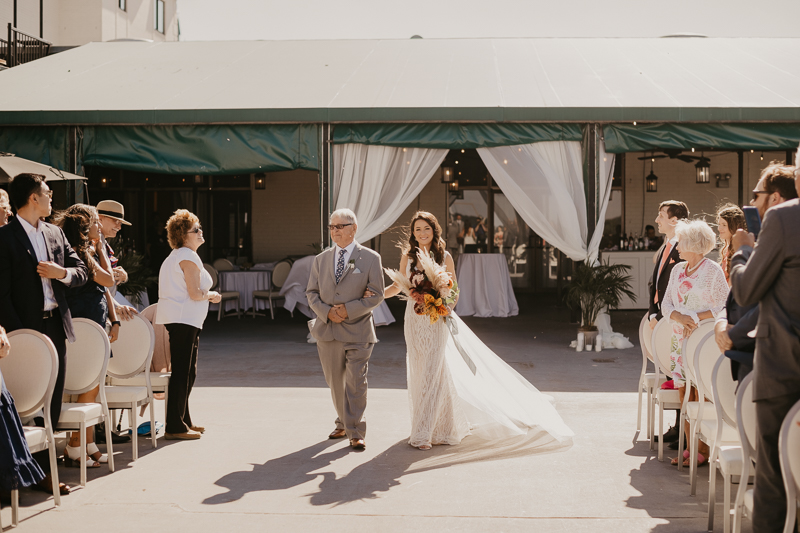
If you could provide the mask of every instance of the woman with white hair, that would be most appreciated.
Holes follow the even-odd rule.
[[[683,261],[673,268],[662,305],[662,314],[670,319],[672,330],[670,346],[671,374],[673,386],[679,390],[681,402],[686,392],[686,386],[681,349],[683,342],[698,326],[701,320],[717,317],[724,309],[729,290],[725,275],[719,264],[704,257],[715,247],[716,239],[714,232],[705,221],[680,221],[676,227],[679,256]],[[698,451],[698,464],[702,464],[707,460],[708,446],[701,442]],[[687,446],[684,456],[684,465],[688,467],[690,454]],[[692,390],[689,400],[695,400],[696,391]],[[677,465],[680,459],[676,458],[671,463]]]

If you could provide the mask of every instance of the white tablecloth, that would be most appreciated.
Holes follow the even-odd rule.
[[[284,307],[292,313],[296,309],[305,315],[310,318],[317,318],[311,309],[310,309],[306,295],[306,291],[314,259],[314,256],[308,256],[298,260],[293,263],[292,268],[280,292],[281,295],[285,297],[285,302]],[[396,321],[384,301],[373,311],[373,319],[376,326],[388,325]]]
[[[513,290],[507,264],[507,260],[504,254],[466,254],[460,254],[457,269],[457,277],[460,290],[459,300],[455,309],[460,316],[497,317],[503,317],[516,316],[519,311],[518,306]]]
[[[270,285],[271,275],[271,271],[261,270],[250,270],[248,271],[225,271],[219,272],[220,287],[220,291],[238,291],[240,295],[240,306],[242,311],[249,309],[253,306],[253,300],[252,295],[254,290],[268,290]],[[236,301],[226,301],[225,313],[236,310]],[[268,302],[258,301],[257,310],[268,308]],[[209,304],[210,310],[217,310],[219,304]]]

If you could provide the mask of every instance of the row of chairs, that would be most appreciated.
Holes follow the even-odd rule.
[[[53,425],[49,408],[58,371],[58,360],[55,347],[48,337],[34,330],[23,329],[10,332],[11,354],[0,361],[0,369],[7,387],[14,398],[19,415],[24,421],[38,415],[44,416],[44,427],[23,426],[25,436],[32,453],[47,450],[49,454],[55,506],[60,506],[60,498],[54,433],[66,431],[79,431],[81,442],[80,484],[85,487],[87,479],[85,446],[86,428],[105,422],[109,472],[114,472],[114,458],[111,431],[114,422],[108,413],[113,409],[128,410],[131,433],[133,462],[138,458],[138,408],[150,405],[150,434],[153,449],[157,446],[153,401],[155,392],[167,392],[169,374],[161,373],[154,375],[156,386],[151,378],[150,368],[155,342],[155,332],[152,324],[143,316],[154,316],[154,305],[132,319],[122,323],[118,339],[113,345],[113,357],[110,357],[112,348],[105,330],[91,320],[79,318],[73,320],[76,342],[67,344],[67,364],[64,390],[65,398],[57,426]],[[96,403],[75,403],[73,398],[100,385]],[[18,522],[18,491],[12,491],[12,523],[16,526]]]
[[[754,468],[755,409],[752,399],[752,374],[737,386],[731,374],[730,359],[721,354],[715,342],[713,320],[701,321],[700,325],[683,343],[681,351],[688,392],[690,386],[697,388],[699,401],[689,401],[689,394],[681,402],[678,391],[660,388],[670,371],[670,343],[672,331],[669,319],[663,318],[652,331],[646,314],[640,323],[639,334],[643,360],[639,384],[639,401],[636,439],[641,431],[642,394],[647,394],[647,435],[650,441],[650,450],[654,448],[655,428],[659,429],[658,459],[663,462],[663,409],[682,409],[679,424],[679,456],[678,468],[682,470],[682,462],[685,420],[689,422],[690,462],[690,495],[696,494],[698,444],[701,440],[710,446],[709,467],[708,531],[713,531],[716,502],[716,479],[718,470],[723,478],[723,531],[727,533],[731,530],[731,483],[740,483],[733,511],[735,532],[740,532],[742,515],[752,511],[752,491],[746,488],[752,480]],[[800,402],[784,420],[781,438],[781,453],[789,512],[786,523],[787,532],[794,530],[800,472]],[[659,411],[658,424],[655,423],[655,406]],[[650,362],[654,367],[654,372],[647,372]]]
[[[270,277],[270,287],[265,290],[255,290],[252,294],[253,303],[252,312],[253,319],[258,314],[256,310],[256,302],[259,300],[268,302],[271,317],[274,321],[274,301],[281,298],[280,291],[290,272],[292,263],[288,260],[282,260],[275,265]],[[219,259],[212,265],[204,262],[204,266],[212,279],[212,290],[220,292],[222,299],[219,305],[217,318],[219,322],[224,315],[224,310],[227,301],[236,301],[236,318],[240,318],[241,311],[240,296],[239,291],[221,291],[219,271],[233,271],[233,265],[226,259]]]

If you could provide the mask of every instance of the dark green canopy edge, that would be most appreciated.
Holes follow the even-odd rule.
[[[581,141],[581,126],[577,124],[471,124],[434,123],[432,124],[373,124],[335,125],[333,133],[333,142],[338,144],[349,143],[405,147],[457,149],[467,149],[524,144],[546,141]]]
[[[301,108],[267,109],[115,110],[35,111],[10,111],[0,113],[0,125],[95,125],[148,124],[155,125],[182,124],[287,123],[424,122],[549,122],[564,123],[609,122],[766,122],[800,122],[800,107],[760,108],[690,108],[660,107],[646,108],[596,107],[425,107],[421,108]]]
[[[315,125],[186,125],[182,126],[91,126],[83,128],[83,165],[90,165],[159,173],[217,175],[268,172],[298,169],[318,170],[319,128]]]
[[[709,149],[732,150],[748,149],[761,150],[795,150],[800,142],[800,123],[793,124],[642,124],[635,126],[631,124],[613,124],[604,126],[605,149],[610,153],[619,153],[660,149]]]

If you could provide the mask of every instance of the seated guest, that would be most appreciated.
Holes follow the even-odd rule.
[[[688,337],[698,326],[700,321],[718,316],[723,310],[728,294],[728,286],[721,268],[716,262],[704,258],[715,246],[716,236],[707,223],[698,220],[689,222],[683,220],[676,225],[675,232],[678,238],[677,247],[682,260],[672,270],[661,308],[664,316],[669,318],[672,329],[670,344],[671,375],[675,388],[679,389],[681,402],[686,394],[686,384],[681,349],[684,338]],[[701,442],[698,457],[698,464],[704,463],[708,456],[708,446]],[[686,449],[684,465],[689,466],[690,450]],[[690,400],[696,400],[696,392],[693,388],[690,394]],[[679,461],[677,457],[671,464],[677,465]]]
[[[653,251],[657,251],[663,244],[663,239],[657,236],[655,229],[652,225],[645,225],[645,236],[647,240],[647,249]]]
[[[94,207],[83,204],[76,204],[55,216],[55,224],[61,227],[70,245],[87,267],[89,272],[89,282],[79,287],[72,287],[67,290],[67,301],[73,318],[85,318],[94,321],[105,330],[110,315],[112,323],[109,335],[111,343],[118,338],[120,324],[116,319],[113,305],[109,302],[110,296],[106,288],[114,285],[114,279],[110,263],[101,239],[99,217]],[[107,455],[101,453],[94,441],[94,428],[86,428],[86,439],[87,467],[98,467],[109,460]],[[65,465],[79,467],[81,455],[84,451],[80,449],[80,433],[73,432],[65,449]],[[99,386],[78,396],[77,403],[95,403],[99,390]]]
[[[725,204],[717,210],[716,221],[719,235],[722,246],[720,252],[719,263],[730,285],[729,279],[730,267],[730,259],[733,254],[733,250],[731,244],[732,235],[740,228],[747,231],[746,224],[743,211],[737,206],[733,204]]]
[[[13,215],[11,208],[9,197],[5,190],[0,189],[0,226],[5,226]]]
[[[13,400],[3,381],[2,373],[0,373],[0,444],[0,490],[7,492],[39,483],[45,478],[45,474],[31,456],[23,430],[22,425]],[[0,325],[0,359],[6,357],[10,352],[9,340],[4,329]]]
[[[166,412],[166,427],[165,438],[169,440],[197,440],[205,430],[202,426],[196,426],[191,419],[188,402],[196,375],[199,339],[199,333],[208,312],[208,304],[221,302],[221,294],[211,290],[212,280],[196,251],[205,241],[198,217],[187,210],[179,209],[169,219],[166,226],[168,241],[173,251],[162,264],[159,274],[159,297],[155,322],[166,326],[169,336],[172,375],[169,382]]]

